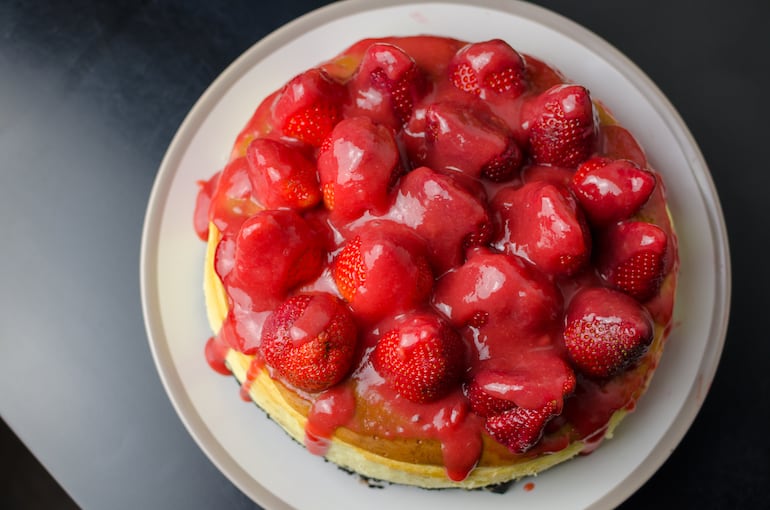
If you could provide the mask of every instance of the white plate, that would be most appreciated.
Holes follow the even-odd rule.
[[[153,354],[165,387],[182,420],[203,450],[234,484],[265,508],[334,509],[357,508],[380,509],[420,507],[506,509],[520,503],[530,508],[610,508],[622,502],[646,481],[672,452],[691,424],[709,388],[721,353],[729,313],[730,271],[726,232],[719,202],[703,157],[681,118],[655,85],[631,62],[600,38],[565,18],[533,5],[507,0],[484,0],[476,2],[340,2],[313,12],[281,28],[245,52],[210,87],[187,116],[171,144],[161,166],[151,197],[144,227],[141,266],[143,309]],[[392,485],[382,490],[368,488],[354,477],[313,456],[291,440],[258,409],[241,401],[233,380],[214,373],[204,361],[203,346],[208,336],[201,285],[204,244],[193,234],[192,215],[197,189],[195,180],[208,178],[227,158],[232,141],[260,100],[297,73],[330,57],[365,36],[436,34],[474,41],[500,37],[519,50],[540,57],[561,69],[567,76],[591,89],[641,141],[652,163],[664,176],[680,240],[682,270],[673,330],[663,360],[647,394],[616,435],[593,454],[573,460],[536,477],[534,489],[525,491],[521,482],[504,495],[485,492],[428,491]]]

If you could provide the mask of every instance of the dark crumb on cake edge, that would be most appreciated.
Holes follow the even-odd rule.
[[[507,482],[473,489],[468,489],[447,487],[443,488],[431,488],[415,487],[421,490],[435,491],[456,490],[463,490],[472,492],[477,491],[483,491],[495,494],[504,494],[508,492],[517,480],[512,480]],[[340,470],[350,475],[358,478],[361,483],[366,485],[370,488],[375,489],[383,489],[389,486],[398,485],[394,483],[364,476],[342,466],[334,465]],[[331,462],[324,458],[324,462],[331,463]]]
[[[516,480],[509,480],[511,481],[501,483],[494,485],[485,487],[481,489],[495,494],[504,494],[508,492],[513,486],[516,482]]]

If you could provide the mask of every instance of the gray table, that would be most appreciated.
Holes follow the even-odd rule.
[[[0,415],[76,502],[84,508],[249,508],[254,506],[206,458],[187,433],[164,392],[150,354],[141,315],[138,268],[141,228],[148,196],[161,156],[182,119],[202,91],[232,59],[279,25],[326,2],[181,1],[123,2],[0,2],[0,247]],[[764,89],[770,81],[765,53],[770,47],[765,25],[770,13],[767,2],[700,3],[696,10],[671,2],[579,2],[547,0],[536,2],[578,21],[610,41],[645,70],[677,107],[703,149],[722,199],[731,236],[734,267],[734,312],[723,361],[705,406],[687,436],[660,471],[623,506],[627,508],[648,508],[663,495],[699,508],[769,507],[770,453],[767,442],[758,439],[755,424],[770,421],[770,390],[765,365],[770,359],[766,328],[760,321],[767,307],[768,269],[756,246],[767,246],[768,203],[767,130],[770,107]]]

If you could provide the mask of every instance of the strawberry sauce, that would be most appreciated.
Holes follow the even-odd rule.
[[[419,36],[362,40],[333,59],[303,73],[263,101],[235,140],[228,163],[208,180],[200,181],[193,222],[196,235],[206,241],[212,224],[220,236],[213,264],[226,293],[228,310],[220,331],[206,342],[205,356],[213,371],[229,374],[224,359],[230,348],[253,357],[241,387],[241,398],[250,401],[249,388],[265,371],[308,404],[305,446],[314,454],[325,455],[340,426],[362,437],[437,442],[448,479],[462,482],[484,457],[484,442],[490,438],[504,445],[502,457],[511,462],[566,448],[573,440],[586,440],[586,454],[599,444],[615,411],[634,409],[660,356],[661,334],[670,330],[679,259],[676,236],[668,214],[663,181],[633,137],[586,88],[567,82],[557,70],[496,40],[471,44],[441,37]],[[624,297],[650,317],[658,334],[648,354],[647,344],[621,352],[617,361],[589,352],[571,352],[564,342],[568,331],[600,332],[588,310],[573,329],[567,329],[567,312],[574,297],[587,287],[611,288],[608,297],[624,291],[611,277],[619,268],[647,293]],[[653,268],[638,266],[651,256],[622,233],[643,223],[654,224],[664,238]],[[409,317],[416,317],[435,326],[420,333],[404,332]],[[576,360],[577,355],[603,367],[602,376],[586,372]],[[322,295],[310,312],[292,304]],[[594,191],[595,182],[614,189],[612,196]]]
[[[245,377],[241,385],[240,394],[241,399],[247,402],[252,400],[251,399],[249,392],[252,385],[263,368],[263,364],[259,358],[255,357],[250,364]]]
[[[225,358],[229,348],[217,335],[209,338],[205,345],[205,357],[207,362],[212,369],[217,372],[224,375],[230,375],[230,371],[225,364]]]
[[[356,404],[354,391],[350,385],[339,385],[321,393],[313,402],[308,417],[308,421],[305,432],[305,445],[311,453],[318,455],[325,455],[329,445],[329,441],[337,428],[350,423],[354,416]]]

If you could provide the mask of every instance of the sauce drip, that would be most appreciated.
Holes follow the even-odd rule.
[[[241,399],[247,402],[251,401],[250,392],[252,385],[258,376],[264,365],[259,357],[255,356],[252,360],[250,364],[243,382],[241,383],[240,394]]]
[[[326,454],[333,433],[339,426],[346,425],[351,421],[355,413],[355,395],[350,385],[339,385],[323,392],[317,397],[311,406],[305,432],[305,445],[311,453],[322,456]]]
[[[230,375],[230,372],[225,363],[225,357],[229,348],[217,335],[209,338],[205,345],[205,357],[208,364],[214,371],[223,375]]]

